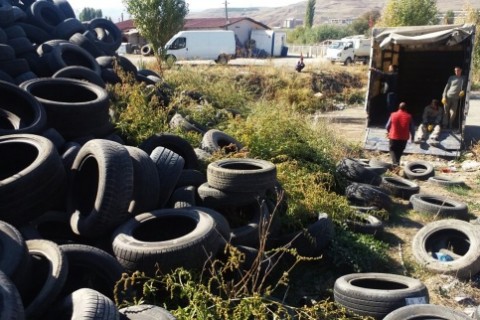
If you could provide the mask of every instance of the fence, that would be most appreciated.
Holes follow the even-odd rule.
[[[306,46],[308,45],[289,45],[288,48],[288,54],[291,55],[298,55],[303,54],[303,56],[308,58],[313,57],[311,58],[321,57],[325,56],[328,45]]]

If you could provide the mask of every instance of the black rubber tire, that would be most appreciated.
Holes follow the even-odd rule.
[[[55,72],[52,76],[52,78],[61,78],[59,77],[70,78],[80,80],[84,80],[94,84],[103,88],[105,88],[105,83],[101,77],[101,76],[91,69],[83,66],[74,65],[72,66],[67,66]]]
[[[64,253],[68,261],[68,276],[62,291],[62,295],[67,295],[81,288],[88,288],[93,289],[112,299],[114,298],[114,289],[116,282],[120,280],[124,271],[123,267],[120,264],[114,257],[105,251],[89,245],[79,244],[64,244],[59,247]]]
[[[212,154],[202,149],[198,148],[194,148],[194,151],[196,155],[198,160],[204,163],[207,162],[209,162],[209,160],[212,156]]]
[[[177,114],[173,115],[169,122],[169,127],[173,129],[178,129],[189,132],[196,132],[203,135],[205,132],[204,130],[192,124],[187,120],[180,114],[176,113]]]
[[[404,167],[404,174],[407,178],[412,180],[416,179],[421,180],[426,180],[431,177],[435,174],[433,165],[430,162],[426,161],[418,160],[416,161],[411,161],[407,163]]]
[[[20,295],[16,287],[7,275],[0,268],[0,304],[2,307],[1,313],[0,315],[2,320],[12,319],[16,319],[21,320],[25,319],[24,308]]]
[[[434,195],[419,194],[415,194],[410,197],[410,202],[414,210],[418,212],[441,216],[442,217],[455,217],[459,219],[468,219],[468,208],[466,203],[443,197]]]
[[[122,225],[113,234],[113,251],[118,260],[127,271],[141,270],[148,275],[153,275],[157,271],[156,263],[163,274],[179,267],[190,269],[202,268],[209,254],[215,255],[221,244],[221,237],[217,230],[216,220],[210,215],[197,208],[189,208],[185,209],[164,209],[141,214],[131,219]]]
[[[0,248],[3,248],[0,252],[0,271],[13,281],[18,277],[18,270],[21,269],[21,263],[24,263],[24,259],[27,249],[24,239],[18,229],[11,225],[5,222],[0,220]]]
[[[201,185],[206,182],[206,176],[204,173],[194,169],[183,169],[177,182],[176,187],[190,186],[194,186],[197,188]]]
[[[20,58],[16,58],[11,60],[5,61],[0,61],[0,70],[2,70],[9,75],[14,78],[26,72],[30,71],[30,67],[28,62],[26,59]]]
[[[46,319],[57,320],[83,319],[96,320],[118,320],[120,316],[119,312],[114,302],[106,296],[95,290],[88,288],[80,288],[57,302],[48,313]]]
[[[336,279],[334,286],[334,298],[335,302],[358,315],[363,316],[370,316],[376,319],[382,319],[389,313],[408,304],[406,299],[413,298],[419,298],[425,303],[429,302],[428,290],[424,284],[418,280],[413,278],[400,275],[384,273],[357,273],[353,274],[348,274]]]
[[[19,38],[9,39],[7,42],[8,46],[9,45],[14,49],[16,56],[20,56],[23,54],[31,52],[35,52],[35,47],[33,43],[26,37],[17,37]]]
[[[345,194],[348,200],[353,201],[357,203],[361,203],[366,206],[375,206],[384,209],[389,210],[392,206],[392,201],[389,195],[383,189],[368,184],[352,182],[345,190]]]
[[[203,205],[204,206],[214,208],[220,208],[224,206],[240,206],[247,205],[253,203],[257,203],[261,195],[260,193],[256,192],[233,192],[225,191],[213,188],[206,182],[199,186],[197,190],[198,195]]]
[[[325,248],[329,245],[335,234],[334,225],[333,223],[326,213],[319,214],[319,215],[317,220],[309,225],[305,230],[298,231],[277,237],[273,242],[275,247],[289,247],[296,248],[299,255],[306,257],[318,257],[323,253]]]
[[[53,29],[52,34],[55,39],[62,39],[69,40],[71,36],[72,36],[77,33],[82,33],[86,31],[86,29],[82,22],[78,20],[75,18],[68,18],[66,19],[60,23]]]
[[[276,166],[272,163],[268,161],[257,159],[241,158],[233,159],[224,159],[215,161],[209,164],[207,168],[207,181],[210,187],[223,191],[240,192],[246,192],[250,193],[255,192],[263,192],[275,186],[276,180]]]
[[[472,320],[472,318],[463,313],[441,305],[425,304],[411,304],[413,305],[408,305],[395,310],[388,314],[383,320],[406,320],[439,319],[439,320],[443,319],[448,320],[448,319],[455,320]]]
[[[70,18],[76,18],[75,12],[74,11],[70,4],[67,0],[53,0],[53,2],[64,14],[67,19]]]
[[[17,84],[16,83],[13,77],[12,77],[8,74],[0,70],[0,79],[1,81],[13,84]]]
[[[60,250],[59,246],[53,242],[46,240],[35,239],[26,241],[29,253],[33,261],[32,270],[35,270],[34,274],[29,275],[30,283],[30,290],[21,296],[25,306],[26,318],[42,318],[43,315],[59,295],[67,278],[68,268],[68,262],[65,257],[64,253]]]
[[[62,11],[51,2],[49,1],[34,1],[27,11],[27,22],[30,22],[35,25],[50,33],[53,32],[54,28],[59,24],[66,19],[66,18]]]
[[[149,154],[157,147],[163,147],[172,151],[181,156],[185,161],[184,165],[184,169],[199,169],[199,164],[196,155],[192,146],[188,141],[181,137],[177,135],[168,133],[163,133],[157,134],[151,136],[142,142],[138,147],[143,150]]]
[[[380,176],[374,172],[367,169],[360,163],[351,158],[344,158],[338,162],[336,166],[336,171],[351,181],[378,186],[382,180]]]
[[[168,202],[168,207],[178,209],[196,206],[196,188],[193,186],[184,186],[175,189],[170,198]]]
[[[26,34],[22,27],[18,26],[15,24],[12,25],[8,27],[4,28],[3,29],[3,30],[7,36],[7,39],[12,39],[22,37],[26,37]]]
[[[25,33],[27,38],[33,43],[37,45],[39,45],[51,39],[52,39],[51,35],[46,31],[32,24],[23,22],[16,22],[16,25],[22,27]]]
[[[29,93],[12,84],[4,82],[0,82],[0,95],[2,98],[1,110],[7,111],[19,118],[18,126],[14,128],[7,128],[0,124],[0,135],[17,134],[29,133],[33,134],[37,134],[43,131],[46,125],[47,121],[46,113],[44,107]]]
[[[423,267],[432,272],[451,275],[460,279],[468,279],[476,274],[480,271],[480,251],[477,249],[480,244],[480,233],[477,227],[467,222],[453,219],[444,219],[429,223],[419,230],[414,237],[412,241],[412,253],[418,263]],[[449,250],[454,261],[441,261],[435,258],[433,254],[445,249]]]
[[[153,320],[151,319],[160,320],[176,320],[176,318],[169,312],[165,309],[159,306],[142,304],[143,305],[136,305],[123,308],[118,311],[127,318],[125,319],[132,320]]]
[[[3,27],[0,26],[0,43],[3,44],[7,41],[7,36],[3,30]]]
[[[28,71],[15,77],[14,80],[15,84],[19,85],[24,82],[27,81],[34,79],[37,79],[38,77],[36,74],[31,71]]]
[[[154,71],[150,69],[141,69],[137,71],[137,74],[140,74],[148,77],[149,76],[154,76],[161,79],[161,76],[157,73]]]
[[[407,200],[414,194],[419,193],[420,189],[419,185],[413,181],[409,180],[396,176],[385,176],[387,177],[382,177],[382,181],[380,187],[388,191],[391,195]]]
[[[156,166],[160,185],[158,195],[156,208],[162,208],[167,202],[174,190],[181,173],[184,166],[184,159],[176,153],[164,147],[157,147],[151,152],[150,157]]]
[[[70,66],[83,66],[90,69],[100,76],[101,72],[101,69],[94,57],[86,50],[76,45],[66,42],[68,43],[60,43],[53,47],[52,51],[48,55],[47,60],[52,74],[65,67]]]
[[[356,213],[352,219],[346,219],[346,223],[349,229],[355,232],[359,233],[375,235],[379,233],[383,230],[383,222],[376,217],[370,214],[360,212],[356,212]]]
[[[134,215],[152,210],[157,209],[158,197],[160,190],[160,183],[157,169],[155,164],[146,152],[138,148],[130,146],[125,146],[131,158],[133,166],[133,188],[132,199],[128,211],[130,215]]]
[[[54,145],[57,150],[62,150],[63,147],[66,142],[65,140],[58,131],[53,128],[48,128],[41,133],[41,135],[50,140]]]
[[[108,34],[108,38],[103,41],[97,36],[94,42],[98,47],[108,55],[114,55],[116,51],[120,46],[122,41],[122,35],[120,29],[110,20],[103,18],[96,18],[89,21],[88,24],[88,29],[95,32],[98,36],[98,31],[94,30],[97,29],[102,30],[106,34]],[[110,39],[112,41],[106,41]]]
[[[74,140],[77,138],[90,135],[97,136],[102,136],[111,129],[111,125],[109,115],[109,97],[107,91],[103,88],[88,82],[74,79],[64,78],[38,78],[21,83],[20,87],[33,95],[45,108],[47,115],[47,125],[56,129],[67,140]]]
[[[210,153],[212,153],[223,150],[227,153],[234,152],[239,150],[243,148],[243,145],[238,141],[229,135],[219,130],[215,129],[209,129],[204,135],[202,139],[201,146],[202,149]]]
[[[141,55],[144,56],[148,56],[153,55],[153,50],[151,46],[147,44],[147,45],[142,46],[140,50],[141,51]]]
[[[99,139],[94,139],[86,143],[79,151],[72,166],[73,175],[67,199],[67,211],[71,216],[71,228],[77,234],[92,238],[97,238],[109,232],[129,218],[128,208],[132,199],[134,171],[132,161],[125,147],[115,142]]]
[[[7,61],[11,60],[15,58],[15,50],[9,45],[4,43],[0,43],[0,61]]]
[[[3,1],[1,2],[0,3],[0,27],[2,28],[10,26],[14,21],[14,15],[12,5],[7,2]]]
[[[266,205],[262,205],[257,202],[248,205],[233,207],[224,207],[218,210],[227,220],[229,222],[230,230],[230,243],[234,245],[242,245],[252,247],[258,247],[260,240],[260,227],[270,216]]]
[[[97,57],[105,55],[105,52],[100,49],[96,45],[89,37],[85,36],[85,32],[84,34],[78,33],[74,33],[69,39],[70,42],[77,45],[82,48],[89,52],[93,57],[97,58]]]
[[[429,177],[427,181],[430,183],[446,187],[465,187],[466,185],[464,181],[454,179],[450,177],[446,176],[432,176],[434,177]]]
[[[0,180],[0,219],[5,221],[15,226],[19,226],[38,216],[50,208],[63,194],[66,182],[66,175],[60,157],[51,141],[39,135],[25,134],[0,136]]]

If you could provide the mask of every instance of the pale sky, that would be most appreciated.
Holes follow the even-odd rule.
[[[83,8],[87,7],[97,9],[101,9],[104,16],[111,17],[114,22],[118,21],[122,11],[124,15],[124,19],[128,19],[128,15],[123,4],[122,0],[67,0],[72,7],[77,15]],[[260,1],[240,0],[228,0],[228,7],[279,7],[291,4],[302,2],[307,0],[264,0]],[[189,5],[190,12],[195,12],[210,8],[225,8],[225,0],[188,0],[186,1]]]

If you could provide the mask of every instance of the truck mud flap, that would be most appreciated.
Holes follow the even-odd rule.
[[[417,144],[409,142],[404,152],[406,154],[423,154],[440,156],[451,157],[458,157],[462,148],[462,137],[460,133],[455,133],[449,130],[444,130],[440,133],[438,145],[434,146],[427,144],[429,143],[424,142]],[[386,135],[386,131],[384,128],[372,127],[367,129],[367,131],[365,140],[364,149],[369,150],[374,150],[388,152],[389,150],[389,141]]]

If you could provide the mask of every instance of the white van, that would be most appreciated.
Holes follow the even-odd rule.
[[[213,60],[224,63],[230,59],[235,57],[236,50],[235,35],[233,31],[221,30],[207,30],[205,31],[180,31],[169,40],[165,47],[167,60]]]

